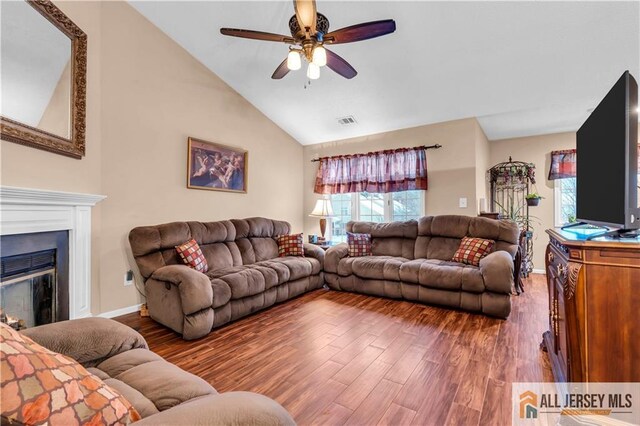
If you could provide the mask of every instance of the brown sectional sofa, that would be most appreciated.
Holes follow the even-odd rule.
[[[154,226],[137,227],[128,234],[132,252],[145,283],[146,297],[150,315],[155,320],[181,334],[187,340],[199,338],[207,334],[214,328],[267,307],[323,286],[324,251],[315,245],[305,244],[305,257],[279,257],[276,236],[290,233],[290,225],[286,222],[257,217],[213,222],[177,222]],[[195,239],[200,246],[209,266],[209,271],[205,274],[185,266],[180,260],[174,247],[191,239]]]
[[[295,425],[294,421],[286,410],[276,402],[262,395],[248,392],[231,392],[220,394],[206,381],[175,366],[149,350],[146,342],[140,334],[123,324],[103,318],[87,318],[54,323],[25,330],[21,332],[46,348],[74,359],[127,399],[143,418],[135,425],[232,425],[249,424],[272,425]]]
[[[348,257],[348,245],[344,243],[330,248],[326,253],[324,266],[326,282],[331,289],[402,299],[457,308],[504,318],[508,317],[511,307],[510,297],[514,281],[514,260],[518,247],[519,228],[513,221],[464,216],[444,215],[423,217],[416,221],[384,223],[352,222],[347,223],[347,231],[357,233],[367,233],[372,235],[372,256],[358,257]],[[495,240],[494,251],[481,260],[479,268],[450,261],[464,236],[476,237]]]

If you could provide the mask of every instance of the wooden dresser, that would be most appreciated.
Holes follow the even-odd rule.
[[[588,241],[572,232],[547,229],[550,239],[546,252],[546,268],[549,296],[549,331],[544,333],[542,346],[549,354],[555,379],[560,382],[640,382],[640,242],[618,240]]]

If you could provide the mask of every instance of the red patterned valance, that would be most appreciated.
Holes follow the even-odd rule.
[[[576,149],[569,150],[551,151],[551,164],[548,177],[549,180],[576,177]],[[638,145],[638,169],[640,172],[640,145]]]
[[[567,150],[553,151],[551,153],[551,162],[548,179],[551,180],[576,177],[576,150],[574,149]]]
[[[328,194],[361,192],[384,193],[411,190],[427,190],[427,174],[426,155],[423,147],[417,147],[342,156],[326,157],[319,159],[320,163],[316,177],[314,192],[320,194]]]

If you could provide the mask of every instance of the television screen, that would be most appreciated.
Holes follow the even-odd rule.
[[[637,210],[637,84],[629,73],[625,72],[577,132],[576,160],[577,188],[576,213],[578,220],[592,224],[634,229],[640,227],[640,220],[634,220]]]

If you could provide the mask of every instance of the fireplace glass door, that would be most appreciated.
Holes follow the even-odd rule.
[[[56,322],[57,281],[56,260],[56,250],[45,250],[37,252],[5,257],[1,258],[0,293],[0,321],[4,322],[16,329],[20,329]]]

